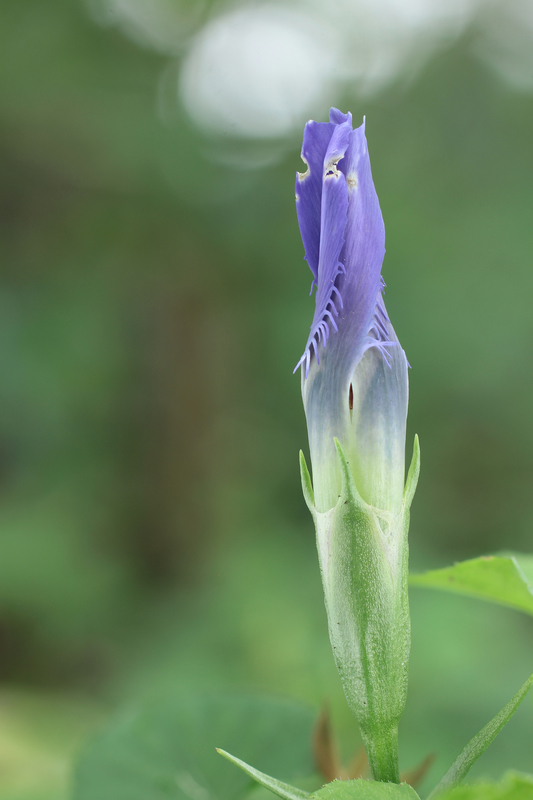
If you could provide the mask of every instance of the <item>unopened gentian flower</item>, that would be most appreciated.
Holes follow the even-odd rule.
[[[405,487],[404,482],[405,437],[408,396],[408,364],[385,309],[381,271],[384,254],[384,225],[372,179],[364,126],[352,130],[351,115],[331,109],[329,123],[309,122],[305,129],[302,156],[308,170],[296,178],[297,209],[306,258],[313,274],[312,289],[316,286],[316,308],[308,340],[300,362],[303,398],[308,427],[314,489],[302,452],[300,456],[303,493],[315,523],[319,559],[332,648],[347,700],[357,719],[375,781],[399,783],[398,724],[405,705],[410,638],[410,626],[407,588],[409,511],[419,474],[419,451],[417,438]],[[356,780],[333,782],[311,794],[268,775],[221,749],[220,753],[242,769],[248,776],[284,800],[419,797],[413,789]],[[466,773],[517,709],[533,683],[533,674],[505,707],[465,747],[429,796],[436,800],[461,783]]]
[[[418,447],[415,441],[415,457],[404,489],[406,423],[408,399],[408,362],[385,310],[381,272],[385,249],[384,225],[372,178],[364,125],[353,130],[351,116],[332,108],[329,123],[308,122],[305,128],[302,155],[308,171],[296,177],[297,213],[307,261],[313,275],[311,290],[316,287],[316,307],[307,343],[300,362],[303,399],[307,421],[313,478],[313,486],[302,455],[302,482],[306,500],[314,518],[331,642],[347,699],[359,724],[375,780],[398,781],[397,728],[405,704],[410,637],[407,581],[409,508],[418,478]]]

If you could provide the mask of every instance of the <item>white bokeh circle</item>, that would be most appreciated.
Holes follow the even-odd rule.
[[[181,73],[180,94],[187,111],[196,123],[206,128],[245,137],[276,137],[284,135],[300,125],[332,95],[337,67],[334,31],[320,25],[306,14],[299,11],[274,5],[246,6],[210,21],[192,43]]]

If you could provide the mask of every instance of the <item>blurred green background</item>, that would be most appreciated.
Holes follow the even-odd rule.
[[[0,290],[0,800],[66,799],[72,760],[114,710],[158,694],[232,688],[290,696],[319,706],[327,697],[347,756],[359,743],[329,650],[312,523],[300,493],[297,454],[307,443],[298,376],[291,375],[305,342],[314,307],[293,204],[305,107],[275,136],[203,127],[175,88],[196,34],[230,7],[223,3],[137,2],[122,0],[98,7],[75,0],[5,0],[0,9],[1,127],[0,221],[3,262]],[[374,88],[345,75],[310,105],[315,119],[326,119],[330,103],[366,119],[373,173],[387,228],[386,305],[412,366],[408,456],[415,431],[421,438],[423,469],[412,516],[411,563],[415,571],[503,549],[533,552],[533,313],[533,64],[514,53],[512,35],[527,42],[527,29],[495,4],[481,5],[462,25],[435,38],[419,36],[400,65]],[[402,728],[402,765],[411,767],[431,750],[439,756],[432,773],[436,780],[466,741],[510,698],[533,669],[533,620],[510,610],[418,589],[412,591],[413,647],[409,701]],[[533,702],[529,698],[472,774],[499,776],[508,765],[533,772]],[[161,28],[172,43],[155,41],[149,16],[162,8],[183,16]]]

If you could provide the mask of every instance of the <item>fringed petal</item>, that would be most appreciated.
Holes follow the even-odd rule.
[[[301,156],[307,167],[307,171],[303,173],[297,173],[295,189],[297,214],[305,253],[305,257],[316,281],[318,280],[318,270],[320,242],[323,166],[326,152],[335,128],[335,124],[327,123],[320,123],[309,121],[305,127]]]
[[[373,184],[364,125],[352,131],[351,116],[332,108],[329,123],[307,123],[304,135],[303,157],[312,159],[308,172],[299,187],[306,187],[297,201],[298,216],[307,257],[317,284],[315,313],[304,353],[296,368],[305,362],[307,374],[315,348],[311,341],[319,342],[319,324],[331,313],[337,317],[338,336],[331,338],[327,347],[336,351],[334,358],[344,359],[346,371],[351,371],[363,353],[374,315],[375,297],[381,285],[381,269],[384,253],[384,227],[378,200]],[[343,345],[345,336],[351,344],[349,353]],[[323,157],[318,187],[319,155]]]
[[[308,261],[313,271],[317,288],[313,321],[304,353],[298,365],[302,365],[302,390],[307,419],[315,486],[316,510],[325,512],[336,503],[340,477],[333,439],[338,438],[350,459],[361,495],[368,503],[392,514],[399,513],[403,488],[405,432],[407,409],[407,360],[390,322],[383,302],[381,268],[385,250],[384,225],[372,178],[364,125],[352,130],[351,117],[332,108],[329,123],[307,123],[302,154],[311,168],[301,182],[298,214]]]

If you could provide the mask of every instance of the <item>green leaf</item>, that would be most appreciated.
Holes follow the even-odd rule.
[[[273,774],[285,781],[313,774],[313,767],[310,742],[315,715],[312,709],[287,701],[224,695],[167,700],[116,721],[83,755],[76,770],[74,800],[215,800],[239,800],[247,795],[251,785],[250,777],[229,764],[216,753],[217,746],[233,750],[267,774]]]
[[[450,567],[410,576],[410,585],[444,590],[482,599],[511,607],[529,614],[533,615],[533,556],[507,555],[481,557],[456,564]]]
[[[399,784],[369,781],[360,779],[345,781],[333,781],[312,795],[313,800],[419,800],[419,796],[413,788],[407,784]]]
[[[261,772],[223,750],[217,748],[217,752],[250,776],[255,781],[279,796],[285,800],[306,800],[310,797],[309,793],[287,784]]]
[[[512,772],[508,772],[500,783],[482,782],[471,785],[464,785],[447,792],[440,796],[439,800],[533,800],[533,776]]]
[[[514,714],[533,683],[533,674],[503,709],[468,743],[430,795],[428,799],[440,796],[444,792],[460,784],[474,763],[483,753]]]

